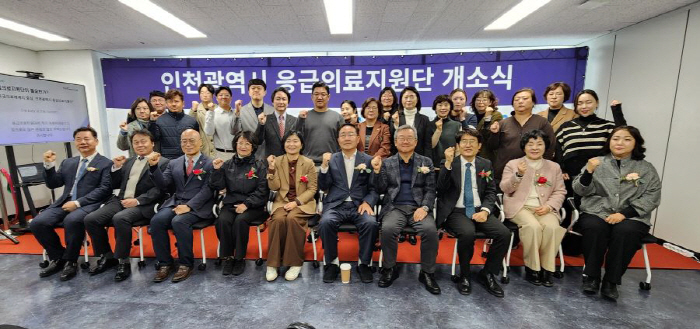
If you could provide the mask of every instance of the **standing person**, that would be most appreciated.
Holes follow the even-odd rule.
[[[498,210],[496,203],[497,197],[497,189],[492,176],[493,169],[490,161],[477,156],[482,144],[482,137],[476,129],[470,128],[459,132],[455,136],[456,146],[445,149],[445,161],[439,172],[437,182],[438,199],[437,204],[437,226],[445,228],[456,236],[458,243],[457,253],[459,257],[460,269],[460,278],[458,284],[458,291],[465,296],[472,292],[470,262],[473,255],[476,230],[483,232],[492,240],[484,267],[478,274],[478,281],[495,297],[504,297],[504,292],[497,282],[496,277],[500,271],[503,260],[508,250],[511,234],[497,216]]]
[[[483,89],[475,93],[471,101],[470,105],[478,121],[476,128],[482,136],[487,136],[489,133],[490,126],[492,122],[499,122],[503,120],[503,115],[498,111],[497,104],[497,99],[494,93],[488,89]],[[493,162],[495,159],[495,153],[487,147],[482,147],[479,153],[479,156],[487,159]]]
[[[131,143],[131,138],[134,132],[140,130],[147,129],[150,123],[150,114],[155,111],[151,104],[145,98],[137,98],[132,104],[130,113],[136,119],[128,123],[123,121],[120,125],[120,132],[117,141],[117,146],[120,150],[129,151],[129,157],[135,156],[135,152]]]
[[[213,160],[213,172],[210,178],[209,186],[216,191],[225,189],[226,193],[220,213],[216,222],[217,235],[220,242],[220,255],[223,259],[222,275],[239,275],[243,273],[246,265],[245,259],[249,238],[250,222],[257,219],[268,216],[264,208],[268,199],[269,191],[266,178],[267,170],[265,163],[255,159],[254,153],[257,147],[253,132],[241,132],[235,138],[233,144],[236,148],[236,154],[233,158],[226,161],[219,158]]]
[[[216,157],[225,161],[231,159],[235,151],[235,145],[232,145],[233,137],[230,133],[230,127],[234,118],[234,113],[231,106],[232,93],[229,87],[221,86],[215,92],[218,105],[215,109],[208,108],[205,118],[204,130],[207,135],[213,136],[213,146],[215,151]]]
[[[297,278],[301,270],[304,260],[304,247],[308,225],[308,221],[316,212],[316,202],[314,198],[317,191],[317,173],[313,161],[299,154],[305,147],[302,135],[295,131],[293,131],[286,135],[283,143],[286,151],[285,155],[278,157],[268,156],[268,171],[267,180],[270,190],[278,191],[273,202],[268,234],[268,255],[266,277],[266,281],[274,281],[278,275],[278,266],[290,266],[285,275],[285,280],[292,281]]]
[[[180,136],[182,132],[188,129],[199,131],[199,126],[196,120],[192,117],[188,116],[183,112],[184,102],[184,97],[181,91],[177,89],[169,89],[165,96],[168,107],[168,111],[154,120],[152,115],[148,129],[154,136],[156,141],[160,142],[161,152],[163,156],[171,160],[179,157],[184,154],[180,145]]]
[[[137,130],[131,135],[135,156],[128,158],[121,156],[114,158],[110,176],[112,187],[119,188],[119,194],[111,196],[103,206],[87,215],[84,220],[86,229],[91,238],[94,255],[101,256],[95,266],[91,267],[89,271],[90,275],[96,275],[116,266],[118,270],[113,280],[122,281],[128,278],[131,272],[130,257],[132,238],[132,224],[145,219],[150,220],[154,214],[154,205],[162,200],[163,194],[161,189],[148,174],[148,159],[153,153],[154,145],[153,136],[146,130]],[[116,244],[113,253],[110,245],[106,226],[114,226]],[[169,162],[167,158],[161,157],[158,164],[161,170],[165,170]]]
[[[360,248],[359,263],[357,269],[363,283],[370,283],[374,280],[369,265],[371,261],[374,243],[378,235],[378,226],[374,211],[378,196],[371,182],[371,156],[357,151],[359,131],[355,125],[347,123],[339,130],[338,142],[342,151],[334,154],[324,153],[319,176],[319,188],[327,192],[323,202],[323,212],[319,225],[319,233],[323,242],[325,262],[323,280],[327,283],[334,282],[340,270],[337,250],[339,226],[345,222],[349,222],[355,225],[358,231]]]
[[[273,114],[262,114],[258,116],[259,124],[256,133],[258,145],[265,144],[265,156],[268,157],[271,155],[280,156],[285,153],[284,146],[282,142],[285,136],[291,131],[297,130],[298,119],[294,116],[286,113],[287,107],[291,99],[291,95],[287,89],[283,87],[278,87],[272,93],[271,97],[275,111]]]
[[[75,130],[73,134],[75,145],[81,155],[63,160],[57,171],[56,166],[56,153],[50,150],[44,152],[44,176],[47,187],[52,189],[64,187],[62,195],[46,209],[38,214],[30,223],[29,227],[34,236],[46,251],[49,259],[49,265],[40,272],[40,277],[47,277],[62,271],[60,281],[66,281],[72,279],[77,273],[77,262],[85,235],[84,219],[87,214],[99,208],[101,203],[108,199],[112,192],[110,178],[111,161],[97,152],[95,148],[98,144],[97,133],[92,127],[82,127]],[[61,244],[59,237],[55,231],[55,225],[63,223],[64,231],[65,249]]]
[[[450,110],[449,115],[450,119],[454,120],[462,125],[462,129],[464,130],[470,126],[476,129],[477,123],[477,117],[473,113],[468,113],[466,105],[467,101],[467,95],[465,91],[460,88],[456,88],[450,93],[449,97],[453,104],[453,108]],[[442,158],[443,153],[440,151],[440,155]]]
[[[341,116],[343,116],[345,123],[356,124],[360,122],[360,118],[358,116],[357,107],[354,101],[350,100],[345,100],[341,103],[340,110]]]
[[[159,211],[153,216],[150,226],[151,237],[158,265],[158,269],[153,281],[158,283],[166,280],[172,272],[176,272],[172,278],[172,282],[178,282],[186,280],[191,274],[194,264],[193,239],[193,224],[213,218],[212,209],[214,202],[214,194],[212,189],[207,186],[210,175],[213,169],[211,160],[201,153],[201,138],[198,131],[193,129],[187,129],[181,134],[182,156],[170,161],[163,172],[159,165],[160,154],[156,153],[149,157],[149,172],[156,185],[168,190],[173,195],[164,202]],[[173,230],[177,242],[178,260],[179,265],[176,269],[171,252],[169,229]]]
[[[416,88],[412,86],[408,86],[402,90],[400,96],[401,104],[398,111],[392,115],[392,120],[393,124],[390,126],[392,135],[395,141],[395,132],[400,126],[407,125],[414,127],[417,132],[417,144],[414,152],[432,159],[432,153],[431,136],[428,128],[430,121],[428,117],[419,113],[422,107],[421,102],[420,95]]]
[[[165,93],[159,90],[154,90],[149,93],[149,101],[155,111],[151,116],[151,120],[154,121],[160,116],[166,112],[167,108]]]
[[[234,117],[231,123],[230,130],[231,135],[234,136],[243,131],[256,132],[259,122],[258,116],[263,113],[266,115],[274,113],[274,109],[271,105],[264,103],[264,98],[266,94],[266,84],[264,80],[255,78],[248,81],[248,91],[251,101],[247,104],[243,105],[241,100],[235,101],[235,108]],[[265,150],[265,145],[262,143],[256,152],[256,159],[260,160],[264,160]]]
[[[563,103],[569,100],[571,93],[571,89],[569,85],[563,82],[555,82],[547,86],[544,93],[544,97],[549,106],[547,110],[539,112],[538,114],[547,119],[550,123],[555,133],[559,130],[560,126],[564,123],[578,117],[578,114],[573,110],[565,107]]]
[[[363,152],[373,157],[378,156],[384,159],[391,155],[391,148],[392,146],[390,130],[389,126],[378,119],[379,115],[379,102],[373,98],[368,98],[362,105],[362,109],[361,114],[366,120],[359,124],[359,138],[357,148],[358,151]]]
[[[430,123],[429,130],[432,132],[431,137],[431,142],[433,159],[433,163],[441,163],[444,158],[444,152],[446,149],[455,145],[455,136],[457,132],[463,130],[465,126],[454,120],[449,117],[454,107],[452,101],[448,95],[440,95],[435,98],[432,107],[436,114],[436,118]]]
[[[648,234],[651,224],[651,214],[659,206],[662,186],[657,172],[652,164],[644,160],[645,155],[644,140],[637,128],[630,126],[620,126],[613,130],[605,145],[606,155],[590,159],[580,175],[574,179],[573,188],[576,193],[582,195],[580,225],[583,236],[583,251],[585,262],[583,293],[596,294],[599,289],[603,297],[614,300],[620,297],[616,286],[621,284],[621,279],[636,252],[642,245],[642,238]],[[601,267],[605,262],[605,274],[602,279],[601,289]]]
[[[399,107],[398,103],[398,99],[395,91],[390,87],[386,87],[381,90],[379,96],[380,106],[380,110],[378,120],[387,125],[391,124],[393,114],[397,112]]]
[[[320,166],[322,159],[322,154],[327,153],[337,153],[339,149],[336,138],[339,128],[346,122],[338,112],[328,110],[328,104],[330,97],[330,89],[323,81],[318,81],[312,85],[312,99],[314,103],[314,108],[310,111],[301,111],[299,115],[299,121],[298,126],[302,135],[306,137],[306,144],[303,151],[303,155],[313,160],[316,166]]]
[[[214,157],[216,154],[213,143],[212,134],[206,133],[206,115],[209,111],[214,110],[215,106],[213,99],[215,91],[214,87],[210,84],[201,84],[198,88],[199,97],[201,102],[193,101],[192,106],[190,110],[189,115],[195,118],[200,128],[200,134],[203,140],[203,143],[201,152],[209,157]]]
[[[399,275],[396,263],[398,245],[397,238],[404,226],[410,226],[416,229],[421,238],[421,269],[418,279],[431,294],[440,294],[441,290],[434,277],[435,265],[438,246],[438,237],[436,225],[432,212],[435,203],[436,193],[435,175],[431,159],[415,152],[417,141],[417,133],[415,127],[404,125],[397,129],[395,136],[395,142],[399,152],[383,161],[378,157],[374,157],[371,163],[374,171],[374,185],[378,194],[385,194],[380,215],[382,219],[382,231],[381,246],[384,258],[382,273],[378,283],[379,287],[389,287]]]
[[[523,134],[529,131],[538,129],[544,131],[550,140],[554,140],[554,134],[551,125],[544,117],[532,114],[532,110],[536,102],[535,91],[529,88],[524,88],[515,92],[513,96],[512,103],[514,110],[514,115],[505,119],[500,122],[494,122],[490,125],[486,140],[486,146],[496,153],[494,164],[494,175],[498,185],[500,182],[502,173],[505,166],[508,161],[524,156],[524,152],[520,147],[520,142]],[[552,160],[554,147],[551,145],[546,151],[544,157]]]

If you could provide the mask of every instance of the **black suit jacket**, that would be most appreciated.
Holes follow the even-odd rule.
[[[430,119],[423,114],[417,113],[414,122],[414,126],[417,131],[417,145],[414,152],[432,159],[432,135],[429,134],[429,127]],[[396,154],[397,150],[394,141],[396,130],[392,122],[390,125],[390,131],[392,143],[392,154]],[[403,111],[399,111],[399,126],[406,125],[406,120]]]
[[[448,215],[452,212],[456,205],[463,185],[461,174],[462,158],[460,155],[453,161],[451,170],[446,169],[443,162],[438,176],[437,185],[438,198],[436,223],[437,227],[441,227],[444,223]],[[496,182],[493,178],[493,169],[491,161],[477,156],[475,160],[476,168],[476,179],[478,192],[482,208],[488,208],[492,214],[496,214],[498,210],[496,206],[497,194]],[[482,172],[486,173],[490,171],[490,180],[478,174]]]
[[[285,131],[283,136],[280,135],[279,130],[279,126],[277,116],[277,112],[272,114],[268,114],[265,125],[258,125],[255,133],[258,140],[258,145],[265,144],[265,157],[271,155],[280,156],[286,153],[285,152],[282,142],[283,138],[292,130],[297,130],[297,125],[298,119],[292,115],[286,114],[285,117]]]
[[[411,192],[414,199],[419,207],[427,206],[430,212],[434,208],[436,195],[436,183],[434,169],[431,159],[413,152],[413,162],[411,186]],[[376,174],[371,177],[377,193],[385,195],[382,201],[382,209],[379,215],[382,217],[394,208],[393,202],[399,194],[401,186],[401,182],[399,162],[402,161],[399,154],[395,154],[383,161],[379,174]],[[426,167],[429,169],[427,173],[418,173],[419,167]]]
[[[184,204],[190,207],[193,214],[204,219],[211,218],[213,214],[212,209],[214,202],[214,192],[208,185],[210,175],[213,170],[212,162],[209,158],[202,154],[197,162],[193,165],[193,174],[186,177],[185,172],[185,155],[170,161],[166,167],[165,171],[161,171],[160,166],[154,166],[150,167],[150,172],[157,186],[165,189],[167,187],[173,194],[170,198],[165,201],[162,207],[173,207]]]
[[[87,212],[95,211],[102,203],[109,198],[112,193],[110,174],[112,161],[100,154],[96,154],[92,161],[87,164],[84,174],[79,179],[77,187],[77,200],[82,208]],[[44,171],[44,176],[47,187],[52,189],[64,187],[62,195],[49,207],[61,207],[65,202],[70,201],[70,195],[75,181],[79,163],[80,163],[80,155],[63,160],[58,170],[54,167]]]
[[[354,204],[359,207],[363,202],[367,202],[371,207],[375,206],[379,196],[376,192],[372,183],[371,176],[374,175],[371,164],[372,157],[362,152],[356,152],[354,167],[355,168],[361,164],[365,164],[366,170],[361,173],[358,169],[353,169],[353,175],[351,179],[351,186],[348,186],[346,170],[342,152],[338,152],[333,154],[326,173],[319,173],[318,180],[319,189],[327,191],[327,195],[323,198],[324,210],[332,209],[341,204],[347,197],[351,197]]]
[[[161,202],[164,195],[161,188],[156,184],[152,177],[148,174],[149,170],[149,165],[147,162],[140,174],[138,182],[135,189],[135,197],[138,201],[140,206],[151,206],[157,202]],[[120,191],[118,196],[119,200],[123,200],[126,187],[131,170],[138,157],[130,157],[119,170],[111,172],[112,187],[119,187]],[[166,157],[161,157],[157,166],[164,172],[169,162],[169,161]],[[148,161],[145,159],[141,161]]]

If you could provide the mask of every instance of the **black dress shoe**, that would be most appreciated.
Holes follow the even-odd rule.
[[[582,287],[582,291],[587,294],[597,294],[600,288],[600,279],[587,276],[585,276],[583,282]]]
[[[323,282],[326,283],[332,283],[336,280],[338,275],[340,271],[338,265],[334,264],[329,264],[324,266]]]
[[[88,273],[91,275],[96,275],[104,272],[109,269],[113,267],[116,267],[119,263],[118,259],[112,258],[107,258],[103,255],[97,262],[95,266],[90,268]]]
[[[398,270],[397,270],[395,266],[394,267],[388,268],[383,268],[382,271],[380,278],[378,282],[378,286],[383,288],[391,286],[391,285],[395,279],[396,280],[399,276]]]
[[[234,259],[234,262],[231,274],[235,276],[241,275],[244,271],[245,269],[246,263],[245,259]]]
[[[58,260],[52,260],[50,261],[48,266],[40,271],[40,277],[46,277],[50,276],[59,272],[64,268],[66,261],[62,259]]]
[[[67,281],[71,279],[76,276],[78,270],[77,263],[78,262],[66,262],[62,272],[60,276],[60,280],[63,281]]]
[[[434,278],[434,274],[432,273],[428,273],[421,270],[419,273],[419,281],[423,284],[427,291],[428,291],[432,294],[433,294],[437,295],[441,293],[441,290],[439,286]]]
[[[123,281],[129,277],[131,273],[131,264],[127,262],[123,262],[125,263],[119,263],[117,267],[117,272],[114,279],[117,282]]]
[[[544,269],[540,271],[540,281],[542,285],[543,286],[547,287],[551,287],[553,286],[552,277],[552,272],[550,272]]]
[[[228,257],[223,260],[222,269],[222,275],[226,276],[231,275],[233,271],[234,263],[235,262],[233,258]]]
[[[414,235],[409,235],[408,238],[408,242],[412,245],[416,245],[417,243],[417,237]]]
[[[619,294],[617,288],[617,284],[610,282],[606,280],[603,280],[601,290],[601,295],[605,298],[610,300],[615,301],[619,298]]]
[[[525,267],[525,280],[534,285],[539,286],[541,285],[540,279],[540,275],[538,271],[535,271],[527,267]]]
[[[504,293],[501,287],[499,286],[495,277],[492,273],[488,272],[485,270],[481,270],[478,275],[478,281],[486,288],[488,292],[495,296],[500,298],[504,297]]]
[[[357,272],[359,273],[360,278],[363,283],[369,283],[373,282],[373,274],[371,270],[368,265],[364,264],[360,264],[357,268]]]
[[[471,281],[469,277],[463,275],[460,279],[458,285],[458,291],[463,295],[470,295],[472,290],[471,283]]]

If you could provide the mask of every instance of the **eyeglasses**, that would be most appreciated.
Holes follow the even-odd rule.
[[[339,137],[342,138],[352,138],[357,136],[357,134],[353,133],[349,133],[345,134],[340,134]]]
[[[470,139],[462,139],[464,140],[460,140],[459,144],[462,145],[476,145],[478,144],[478,140]]]
[[[400,142],[408,142],[413,141],[416,139],[413,137],[398,137],[396,140]]]
[[[491,100],[487,98],[478,98],[474,101],[477,103],[487,103]]]
[[[181,139],[181,143],[182,145],[191,144],[195,144],[197,140],[198,139]]]
[[[251,147],[252,145],[251,143],[247,142],[237,142],[236,145],[242,147]]]

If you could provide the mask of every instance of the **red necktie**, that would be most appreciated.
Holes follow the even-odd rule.
[[[285,129],[284,124],[285,124],[284,120],[284,116],[282,115],[280,115],[279,120],[279,129],[280,137],[284,137],[284,133]]]
[[[193,170],[193,160],[192,158],[188,158],[188,164],[186,170],[186,172],[187,176],[191,175]]]

